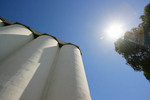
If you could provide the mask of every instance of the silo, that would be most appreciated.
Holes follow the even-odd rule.
[[[49,74],[58,51],[58,42],[54,39],[52,37],[43,35],[32,41],[19,50],[4,61],[0,64],[0,99],[3,100],[19,100],[19,99],[22,95],[22,99],[27,100],[40,100],[39,98],[41,97],[42,93],[44,90],[48,77]],[[16,27],[20,28],[20,26],[16,25],[15,24],[15,28]],[[32,98],[27,96],[30,94],[32,94],[30,96],[34,97]],[[13,27],[12,27],[14,30],[14,25]]]
[[[25,27],[21,25],[15,24],[13,25],[4,26],[0,27],[0,61],[1,61],[7,58],[7,57],[15,52],[26,44],[32,40],[33,40],[33,36],[32,32]]]
[[[15,23],[6,19],[0,17],[0,74],[0,99],[5,100],[91,100],[91,99],[87,82],[83,64],[79,47],[73,44],[64,42],[59,40],[55,37],[45,33],[43,34],[34,30],[27,26],[20,23]]]
[[[49,85],[49,88],[46,95],[44,96],[46,97],[42,99],[45,100],[91,100],[91,99],[87,82],[85,74],[83,65],[80,51],[76,46],[72,45],[65,45],[61,47],[60,51],[53,74],[51,82]]]

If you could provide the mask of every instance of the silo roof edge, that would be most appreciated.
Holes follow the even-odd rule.
[[[42,33],[35,30],[34,30],[28,26],[24,24],[17,22],[13,22],[2,17],[0,17],[0,18],[3,22],[5,25],[9,25],[18,24],[23,26],[30,30],[34,36],[34,38],[36,38],[42,35],[45,35],[50,36],[56,40],[59,44],[59,47],[62,47],[64,45],[72,45],[76,47],[80,50],[82,56],[82,53],[80,47],[72,43],[67,43],[63,41],[57,39],[56,37],[46,33]]]

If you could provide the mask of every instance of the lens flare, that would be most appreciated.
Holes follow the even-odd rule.
[[[113,23],[115,24],[111,24],[106,31],[107,37],[113,40],[116,40],[121,37],[123,33],[123,29],[121,24],[117,23]]]

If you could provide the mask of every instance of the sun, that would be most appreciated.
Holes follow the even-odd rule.
[[[108,38],[112,40],[116,40],[122,36],[123,32],[123,28],[121,23],[114,23],[110,25],[106,30],[106,34]]]

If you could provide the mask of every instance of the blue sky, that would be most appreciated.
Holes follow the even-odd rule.
[[[130,66],[125,65],[125,60],[119,55],[115,52],[114,47],[113,41],[105,35],[105,30],[107,30],[108,26],[112,23],[118,22],[123,24],[124,32],[132,28],[137,26],[141,22],[139,18],[143,13],[143,8],[150,2],[147,0],[40,0],[8,0],[3,0],[0,4],[0,8],[1,16],[12,21],[17,22],[15,21],[22,23],[31,27],[31,28],[43,33],[47,33],[57,37],[57,38],[66,42],[70,42],[78,45],[81,49],[83,55],[82,55],[86,73],[92,100],[150,100],[150,85],[143,75],[144,74],[139,72],[135,72]]]

